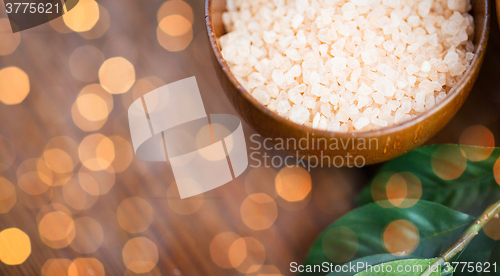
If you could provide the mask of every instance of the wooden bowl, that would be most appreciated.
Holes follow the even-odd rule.
[[[352,166],[356,158],[356,165],[363,161],[367,165],[381,162],[395,158],[421,145],[443,128],[456,113],[462,105],[470,92],[479,73],[484,57],[489,35],[491,16],[491,5],[489,0],[472,0],[473,9],[470,13],[474,16],[475,26],[475,56],[470,66],[456,85],[451,89],[446,98],[431,109],[408,121],[376,130],[344,133],[318,130],[305,126],[296,124],[269,110],[252,97],[242,86],[231,72],[229,67],[222,56],[218,41],[219,37],[225,33],[221,15],[225,10],[225,0],[205,0],[205,18],[208,35],[211,45],[217,74],[224,90],[238,112],[255,131],[275,144],[290,141],[289,146],[284,150],[289,153],[313,162],[328,162],[328,158],[335,161],[329,164],[337,166]],[[292,141],[299,141],[297,147],[293,145]]]

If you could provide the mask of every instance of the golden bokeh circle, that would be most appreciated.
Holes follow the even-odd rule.
[[[27,96],[30,91],[30,83],[28,75],[21,69],[12,65],[11,67],[7,67],[0,70],[0,102],[1,102],[7,105],[13,105],[21,103]]]
[[[121,94],[127,92],[133,85],[135,81],[136,76],[135,71],[133,64],[126,59],[122,57],[112,57],[114,58],[107,59],[101,66],[99,70],[99,80],[102,87],[107,91],[112,94]]]
[[[98,84],[91,84],[84,87],[80,92],[71,109],[71,113],[74,123],[81,129],[85,131],[94,131],[100,129],[104,124],[107,121],[109,113],[113,110],[114,105],[112,96]]]
[[[153,220],[153,208],[147,201],[142,198],[138,197],[132,197],[122,201],[117,210],[117,218],[120,226],[125,230],[130,233],[139,233],[143,232],[147,230],[151,224]]]
[[[210,244],[210,255],[214,263],[220,267],[227,269],[233,268],[229,256],[229,250],[235,241],[236,241],[241,237],[233,232],[224,232],[215,236],[212,240]]]
[[[290,202],[295,202],[300,201],[306,198],[310,192],[312,187],[312,183],[310,174],[303,168],[299,166],[283,167],[277,175],[275,180],[275,184],[276,190],[279,196],[286,200]]]
[[[265,260],[265,248],[260,241],[252,237],[246,237],[244,238],[240,238],[233,242],[229,249],[228,255],[232,267],[239,271],[243,273],[252,273],[258,271],[263,264]]]
[[[388,252],[395,255],[401,256],[406,255],[410,255],[416,249],[419,244],[420,240],[420,236],[418,228],[414,224],[407,220],[398,220],[390,223],[385,229],[383,233],[383,238],[384,244]]]
[[[98,198],[98,196],[92,195],[86,192],[79,183],[77,177],[75,178],[71,178],[66,185],[63,186],[62,189],[63,198],[67,205],[76,210],[85,210],[90,208],[94,205]]]
[[[490,238],[497,241],[500,241],[500,219],[498,218],[494,218],[488,222],[484,227],[484,229],[483,229],[486,235]]]
[[[17,228],[10,228],[4,230],[0,232],[0,261],[8,265],[18,265],[24,263],[31,253],[31,242],[29,236],[24,233],[24,232]]]
[[[89,30],[87,31],[82,32],[78,32],[79,35],[87,39],[96,39],[102,37],[108,30],[110,26],[110,16],[108,10],[103,6],[99,4],[98,3],[99,9],[99,18],[95,25]]]
[[[183,1],[179,0],[172,0],[164,2],[158,10],[157,15],[157,19],[158,23],[162,21],[165,17],[178,14],[185,18],[192,24],[194,21],[194,16],[193,11],[190,5]]]
[[[482,125],[474,125],[465,129],[461,135],[459,139],[459,144],[463,146],[462,148],[466,155],[468,159],[475,162],[484,160],[488,158],[494,150],[495,144],[495,139],[493,133],[489,129]]]
[[[105,170],[110,167],[115,158],[115,151],[113,142],[107,137],[99,133],[95,134],[92,134],[85,137],[80,144],[78,150],[81,163],[87,168],[93,171],[98,171]]]
[[[78,258],[73,261],[68,269],[68,276],[105,276],[105,272],[104,267],[100,261],[94,258]]]
[[[63,150],[59,148],[52,148],[44,151],[43,157],[46,163],[54,172],[59,173],[66,173],[73,172],[75,165],[70,155]]]
[[[0,56],[3,56],[8,55],[14,52],[20,44],[21,38],[20,32],[12,33],[12,31],[9,19],[5,18],[0,18]]]
[[[125,245],[122,252],[123,260],[126,267],[130,270],[136,273],[146,273],[150,271],[155,267],[158,262],[159,258],[157,246],[153,242],[148,239],[144,237],[138,237],[128,241]]]
[[[92,171],[85,167],[81,167],[77,175],[78,181],[83,190],[89,194],[93,196],[98,196],[106,194],[111,190],[114,185],[116,180],[116,176],[113,167],[109,166],[106,170],[98,171]]]
[[[414,206],[420,199],[422,195],[422,187],[421,182],[417,176],[409,172],[402,172],[398,173],[390,172],[383,172],[376,176],[371,185],[372,197],[376,203],[385,208],[399,207],[400,208],[408,208]]]
[[[322,245],[323,253],[332,261],[338,263],[345,263],[352,260],[358,251],[359,245],[358,238],[356,234],[353,230],[346,226],[338,226],[330,229],[326,232],[322,239]]]
[[[243,202],[240,209],[240,213],[243,221],[247,226],[253,230],[262,230],[270,228],[274,223],[278,216],[278,210],[276,202],[271,197],[266,194],[262,193],[256,193],[248,196]]]
[[[75,225],[73,220],[71,216],[64,212],[58,211],[47,213],[41,220],[38,226],[40,234],[43,238],[54,242],[69,239],[68,245],[73,239],[75,235]]]
[[[467,160],[465,152],[459,147],[451,145],[439,145],[436,149],[432,155],[431,160],[432,169],[437,176],[444,180],[453,180],[458,178],[462,175],[466,168],[467,164]]]
[[[165,49],[171,52],[177,52],[185,50],[191,43],[193,39],[193,31],[191,27],[185,34],[177,36],[172,36],[164,32],[160,26],[157,27],[157,38],[160,45]]]
[[[160,29],[168,35],[175,37],[175,36],[179,36],[183,35],[187,33],[191,30],[192,26],[190,21],[181,15],[179,14],[174,14],[165,17],[160,21],[159,25]]]
[[[80,0],[77,5],[67,12],[63,14],[62,18],[67,27],[76,32],[83,32],[91,30],[98,21],[100,16],[99,11],[99,7],[96,1],[92,0]]]
[[[134,156],[133,148],[129,142],[121,136],[116,135],[108,137],[112,142],[114,146],[115,150],[115,158],[111,164],[115,172],[117,173],[125,171],[129,166],[133,160]]]
[[[69,267],[71,266],[72,262],[71,260],[67,259],[48,259],[44,264],[41,270],[41,275],[44,276],[67,276]]]

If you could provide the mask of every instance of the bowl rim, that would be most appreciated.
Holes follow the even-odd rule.
[[[205,23],[211,47],[219,64],[226,75],[232,83],[247,101],[248,101],[261,112],[269,116],[284,126],[303,132],[312,133],[317,136],[341,138],[369,138],[393,134],[415,126],[434,115],[451,102],[464,91],[466,84],[474,77],[475,73],[481,69],[481,65],[487,48],[489,38],[491,19],[491,2],[488,0],[479,0],[485,2],[484,27],[480,35],[479,43],[475,47],[474,53],[475,55],[471,63],[458,82],[448,93],[446,98],[431,108],[419,114],[415,117],[402,123],[391,125],[374,130],[362,131],[350,131],[346,132],[322,130],[295,123],[279,115],[260,103],[243,87],[230,70],[229,66],[222,55],[213,25],[212,14],[212,4],[214,0],[205,0]]]

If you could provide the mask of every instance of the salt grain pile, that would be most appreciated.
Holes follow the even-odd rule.
[[[227,12],[222,16],[228,33],[220,38],[222,53],[232,72],[244,87],[263,105],[282,116],[298,124],[329,131],[364,131],[400,123],[416,116],[444,99],[447,93],[458,81],[472,61],[474,46],[471,40],[474,32],[473,18],[468,12],[471,6],[468,0],[240,0],[227,0]]]

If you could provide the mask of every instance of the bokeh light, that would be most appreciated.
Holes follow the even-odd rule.
[[[11,67],[7,67],[0,70],[0,102],[1,102],[7,105],[13,105],[21,103],[27,96],[30,91],[30,83],[28,75],[21,69],[12,65]]]
[[[493,170],[494,177],[498,185],[499,184],[500,186],[500,158],[498,158],[494,165]]]
[[[73,261],[68,270],[68,276],[105,276],[105,272],[104,267],[100,261],[94,258],[78,258]]]
[[[240,209],[240,213],[243,221],[248,227],[254,230],[262,230],[270,228],[274,223],[278,216],[278,210],[276,202],[269,196],[263,193],[256,193],[248,196],[243,202]]]
[[[44,193],[49,189],[53,179],[51,170],[50,169],[43,160],[36,158],[33,158],[24,160],[18,167],[16,174],[18,180],[17,183],[20,188],[26,193],[32,195],[40,195]]]
[[[104,235],[102,227],[99,222],[90,217],[81,217],[74,220],[74,225],[76,234],[73,240],[70,245],[72,249],[81,254],[90,254],[96,252],[102,244],[104,239]]]
[[[322,239],[322,245],[323,253],[332,261],[338,263],[344,263],[352,260],[358,251],[359,245],[358,237],[355,232],[348,227],[344,226],[338,226],[330,229],[326,232]]]
[[[8,265],[18,265],[24,263],[26,259],[30,256],[31,252],[31,242],[29,236],[24,233],[24,232],[17,228],[10,228],[4,230],[0,232],[0,261]]]
[[[180,215],[188,215],[193,214],[199,210],[202,206],[204,202],[204,195],[200,194],[195,196],[184,199],[181,199],[178,190],[176,183],[171,184],[167,191],[167,201],[170,208],[175,212]]]
[[[177,14],[173,14],[175,15],[170,15],[163,18],[159,24],[159,28],[160,27],[162,31],[171,36],[180,36],[185,34],[191,30],[192,26],[190,21],[181,15]]]
[[[465,152],[461,148],[451,145],[442,145],[437,147],[433,154],[431,158],[431,163],[433,171],[436,175],[444,180],[453,180],[458,178],[462,175],[466,168],[467,164],[467,160]]]
[[[14,147],[12,143],[9,139],[4,136],[0,135],[0,172],[4,171],[10,168],[14,161],[16,156],[16,153]]]
[[[286,200],[290,202],[295,202],[300,201],[307,197],[310,192],[312,187],[310,174],[303,168],[299,166],[294,166],[290,167],[283,167],[277,175],[275,180],[276,190],[279,196]]]
[[[145,200],[139,197],[132,197],[122,201],[117,210],[117,218],[120,225],[123,229],[130,233],[138,233],[143,232],[148,229],[153,220],[153,210],[150,204]]]
[[[240,239],[239,235],[233,232],[224,232],[219,234],[214,237],[210,244],[210,254],[212,259],[214,263],[221,267],[226,269],[233,268],[229,255],[229,251],[234,242]],[[233,259],[236,257],[232,257]]]
[[[0,56],[3,56],[8,55],[14,52],[20,44],[21,38],[20,32],[14,33],[12,33],[12,31],[10,23],[8,19],[6,18],[0,18]]]
[[[486,159],[490,156],[494,149],[495,145],[495,141],[493,133],[489,129],[482,125],[474,125],[465,129],[461,135],[459,139],[459,145],[467,146],[462,148],[468,159],[472,161],[481,161]],[[467,147],[468,146],[477,146],[482,148]]]
[[[486,235],[492,239],[498,241],[500,241],[500,219],[498,218],[494,218],[488,222],[484,227],[483,229]]]
[[[415,225],[409,221],[405,220],[396,220],[398,221],[391,222],[385,229],[383,233],[383,238],[384,244],[388,252],[398,256],[409,255],[416,249],[419,244],[420,240],[419,231]]]
[[[131,145],[127,140],[120,136],[112,136],[108,138],[112,141],[115,151],[115,158],[111,164],[114,169],[115,173],[123,172],[128,168],[134,158],[134,154],[133,149]]]
[[[122,57],[112,57],[114,58],[107,59],[101,66],[99,70],[99,78],[101,86],[107,91],[113,94],[121,94],[127,92],[131,88],[135,81],[135,70],[133,65],[126,59]]]
[[[47,245],[53,248],[63,248],[68,246],[72,242],[75,237],[75,225],[73,220],[71,216],[64,212],[60,211],[54,211],[46,214],[40,221],[38,226],[41,238]]]
[[[85,45],[79,47],[74,50],[69,59],[69,66],[71,74],[78,80],[85,82],[90,82],[98,80],[98,72],[101,65],[104,61],[104,56],[102,52],[97,48],[91,45]]]
[[[69,267],[71,266],[72,262],[71,260],[67,259],[50,259],[46,261],[41,270],[41,275],[44,276],[67,276],[68,274]]]
[[[265,249],[261,242],[256,239],[252,237],[246,237],[244,238],[240,238],[233,242],[229,249],[229,259],[232,267],[239,271],[243,273],[250,273],[255,272],[260,269],[260,268],[265,261],[265,255],[266,257]]]
[[[99,133],[95,134],[92,134],[84,138],[80,144],[78,150],[81,163],[87,168],[93,171],[105,170],[110,167],[115,158],[115,151],[113,143],[109,138]]]
[[[80,0],[77,5],[68,12],[65,12],[62,17],[67,27],[76,32],[83,32],[88,31],[93,28],[99,19],[99,7],[96,1],[92,0]]]
[[[160,8],[157,13],[158,24],[157,33],[157,38],[160,45],[165,49],[171,52],[176,52],[184,50],[190,45],[193,38],[193,30],[192,26],[194,18],[192,8],[186,2],[178,0],[173,0],[169,1],[166,1]]]
[[[171,0],[163,3],[159,9],[158,8],[157,17],[158,23],[162,21],[165,17],[172,15],[180,15],[187,19],[191,24],[194,22],[194,16],[193,11],[190,5],[183,1],[179,0]]]
[[[409,172],[393,173],[395,172],[383,172],[376,176],[371,185],[371,190],[374,201],[384,208],[391,208],[395,206],[401,208],[408,208],[413,206],[418,202],[422,195],[422,184],[418,177]]]
[[[15,187],[10,181],[3,177],[0,177],[0,214],[8,213],[16,203],[17,199]]]
[[[157,247],[153,242],[148,239],[144,237],[138,237],[128,241],[124,247],[122,253],[125,266],[130,270],[136,273],[146,273],[152,270],[156,265],[159,259],[158,251]]]
[[[49,149],[44,152],[43,157],[46,163],[54,172],[59,173],[66,173],[73,172],[75,165],[70,155],[63,150],[58,148],[52,148],[54,149]]]
[[[71,112],[74,123],[81,129],[85,131],[94,131],[101,128],[107,120],[109,114],[112,110],[114,106],[112,95],[111,95],[98,84],[92,84],[84,87],[81,91],[72,107]]]
[[[79,183],[77,178],[72,178],[67,184],[62,187],[63,198],[66,204],[72,208],[76,210],[83,210],[91,208],[94,204],[97,201],[98,197],[88,193],[83,189]]]
[[[78,33],[83,37],[87,39],[96,39],[102,37],[108,30],[110,26],[110,16],[108,10],[103,6],[99,4],[98,3],[99,9],[99,17],[97,22],[96,23],[90,30]]]
[[[171,52],[178,52],[183,50],[187,48],[190,44],[193,39],[193,31],[191,27],[188,31],[188,32],[182,35],[178,36],[171,36],[164,32],[160,25],[159,25],[157,29],[157,37],[158,41],[163,48]]]
[[[114,170],[112,166],[109,166],[106,170],[98,171],[93,171],[88,169],[84,167],[81,167],[78,173],[78,179],[79,183],[83,190],[84,190],[91,195],[96,196],[107,194],[111,189],[114,186],[116,178]]]

